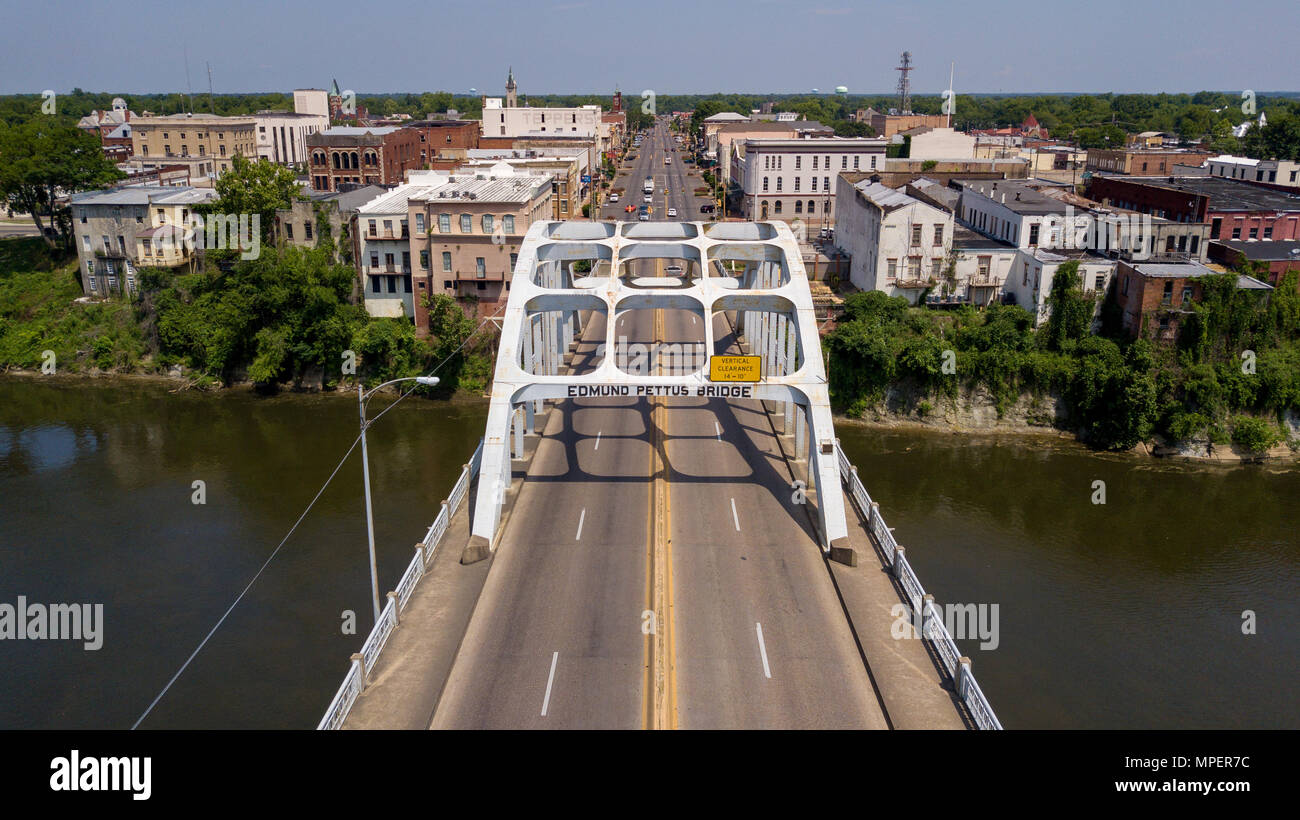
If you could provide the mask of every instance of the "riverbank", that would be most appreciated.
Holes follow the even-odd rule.
[[[1082,430],[1070,429],[1067,403],[1060,395],[1025,392],[999,407],[998,402],[983,388],[963,389],[958,399],[935,397],[908,385],[894,385],[885,391],[885,399],[867,406],[861,415],[835,414],[835,422],[869,429],[907,431],[966,436],[974,440],[1004,438],[1016,438],[1032,446],[1034,442],[1071,442],[1089,451],[1100,452],[1089,446]],[[1175,441],[1156,435],[1127,449],[1112,452],[1179,461],[1231,464],[1267,462],[1300,464],[1300,453],[1293,445],[1300,440],[1300,415],[1288,410],[1284,426],[1289,439],[1261,453],[1246,450],[1228,442],[1197,438]]]
[[[349,378],[328,389],[318,386],[280,385],[273,389],[263,389],[249,380],[224,384],[209,380],[203,382],[185,375],[133,372],[99,371],[46,374],[29,369],[11,368],[0,372],[0,382],[7,377],[22,381],[68,387],[83,385],[106,388],[153,385],[170,393],[210,393],[214,395],[249,395],[267,398],[279,396],[335,396],[355,399],[356,382]],[[437,396],[436,402],[462,405],[487,404],[488,397],[481,392],[461,388],[450,394]],[[396,395],[404,391],[401,384],[385,387],[382,393]]]

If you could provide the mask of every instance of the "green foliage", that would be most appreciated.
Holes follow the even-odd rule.
[[[1067,344],[1079,341],[1087,335],[1091,322],[1094,305],[1093,300],[1084,295],[1078,270],[1079,264],[1077,260],[1070,260],[1059,266],[1054,274],[1047,300],[1051,313],[1044,331],[1044,341],[1048,349],[1058,351],[1066,349]]]
[[[0,130],[0,197],[16,212],[30,214],[38,230],[45,231],[41,216],[55,217],[54,206],[57,196],[103,187],[123,178],[124,174],[105,158],[98,137],[56,118],[37,116],[18,125]],[[65,247],[70,244],[68,221],[53,218],[50,224],[59,231]]]
[[[253,159],[238,154],[232,158],[232,168],[218,178],[214,185],[219,199],[202,207],[203,212],[215,214],[258,214],[263,245],[269,243],[272,236],[276,209],[287,209],[295,199],[301,198],[300,190],[292,170],[263,159]]]
[[[1231,429],[1231,441],[1237,446],[1253,453],[1263,453],[1282,441],[1282,435],[1276,426],[1263,419],[1247,416],[1238,416],[1233,418]]]

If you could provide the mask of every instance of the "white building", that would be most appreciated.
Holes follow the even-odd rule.
[[[907,158],[925,160],[966,159],[975,158],[975,136],[956,131],[951,128],[934,128],[926,126],[919,126],[896,134],[893,140],[901,143],[903,135],[911,138]]]
[[[329,109],[328,92],[321,89],[296,89],[294,93],[294,112],[301,114],[309,114],[329,118]]]
[[[835,219],[836,244],[851,256],[850,282],[863,291],[879,290],[892,296],[905,295],[915,303],[917,294],[943,281],[945,261],[952,247],[954,221],[951,213],[867,178],[853,182],[850,175],[837,176],[837,200],[840,204]]]
[[[282,165],[308,164],[309,158],[305,142],[308,135],[323,132],[329,128],[328,114],[294,113],[279,111],[261,111],[255,114],[257,153],[258,157]]]
[[[1241,180],[1270,183],[1300,188],[1300,163],[1287,160],[1261,160],[1229,155],[1221,155],[1207,160],[1209,175]]]
[[[743,193],[741,212],[750,219],[799,219],[829,226],[834,220],[835,177],[843,171],[869,171],[884,168],[885,139],[870,138],[809,137],[786,139],[746,139],[733,142],[731,179],[739,185]]]
[[[366,311],[374,317],[415,318],[415,309],[412,284],[411,233],[408,220],[410,198],[415,195],[429,196],[448,184],[451,175],[444,171],[410,171],[407,182],[359,207],[357,211],[356,231],[359,249],[357,264],[363,286]]]
[[[602,110],[599,105],[587,105],[575,108],[524,107],[506,107],[501,98],[485,98],[482,114],[482,137],[510,137],[535,136],[540,134],[600,138]]]

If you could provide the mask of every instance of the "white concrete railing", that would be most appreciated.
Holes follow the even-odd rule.
[[[942,666],[954,683],[955,691],[971,715],[978,728],[999,730],[1003,728],[971,672],[969,659],[964,658],[950,634],[932,596],[927,595],[905,556],[906,550],[899,546],[879,511],[879,505],[872,500],[836,438],[835,444],[841,476],[855,505],[867,520],[868,531],[882,550],[894,577],[898,580],[912,612],[922,612],[921,636],[933,646]]]
[[[482,439],[469,463],[465,465],[447,500],[442,502],[440,512],[417,548],[413,558],[394,591],[388,594],[388,601],[381,613],[378,621],[364,643],[360,652],[352,656],[348,672],[318,726],[318,730],[333,730],[341,727],[355,701],[364,688],[369,671],[373,670],[390,635],[398,623],[401,610],[405,608],[418,584],[431,564],[437,548],[450,525],[451,518],[467,495],[471,482],[477,473],[481,460],[482,444]]]

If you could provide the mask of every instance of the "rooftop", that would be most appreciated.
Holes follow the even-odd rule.
[[[360,136],[368,134],[375,136],[383,136],[400,130],[399,127],[390,126],[380,127],[336,126],[325,130],[319,133],[324,136]]]
[[[1256,241],[1234,240],[1212,240],[1219,244],[1241,253],[1248,259],[1254,261],[1295,261],[1300,266],[1300,241]]]
[[[457,174],[451,176],[447,184],[409,195],[411,200],[436,201],[448,199],[500,203],[528,203],[544,191],[549,192],[551,188],[551,176],[547,174],[518,174],[507,176],[480,174]]]
[[[1133,269],[1141,275],[1154,278],[1183,278],[1203,276],[1214,274],[1213,270],[1198,262],[1190,261],[1189,262],[1167,263],[1141,263],[1132,265]]]
[[[1102,179],[1114,179],[1132,184],[1156,187],[1210,197],[1212,210],[1220,211],[1300,211],[1300,193],[1294,194],[1253,185],[1249,182],[1214,176],[1136,177],[1128,177],[1121,175],[1101,175]]]
[[[69,199],[70,204],[82,206],[92,205],[97,206],[107,205],[112,206],[160,204],[181,204],[205,202],[217,198],[216,190],[209,188],[196,188],[180,186],[133,185],[118,188],[74,194]]]

